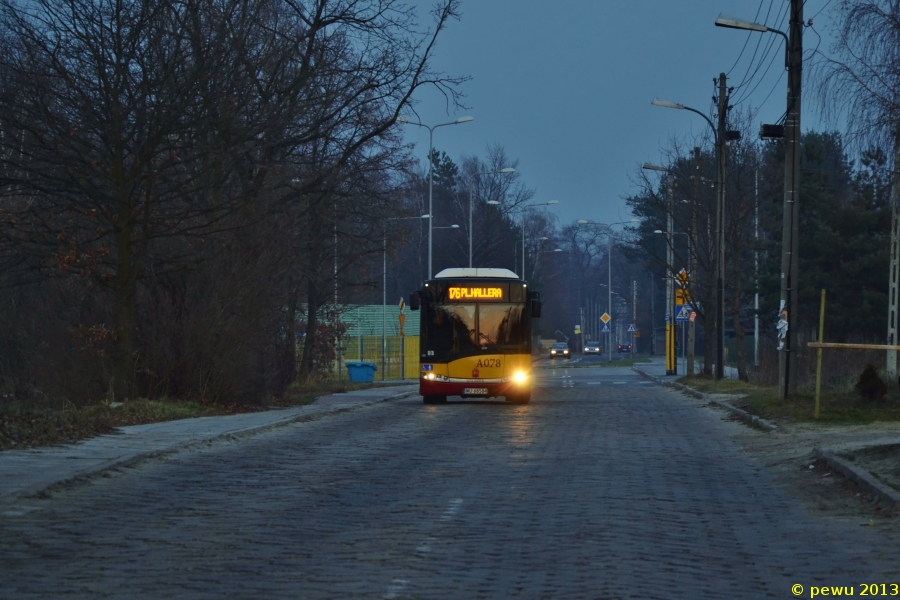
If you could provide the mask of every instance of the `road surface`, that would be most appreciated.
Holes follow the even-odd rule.
[[[141,463],[107,477],[24,502],[0,516],[0,597],[5,598],[561,598],[810,598],[810,585],[847,586],[900,582],[896,545],[873,530],[807,513],[733,438],[735,424],[668,389],[649,383],[627,368],[562,368],[538,370],[532,404],[520,406],[497,401],[455,401],[426,407],[417,396]],[[799,597],[791,593],[791,585],[805,586]]]

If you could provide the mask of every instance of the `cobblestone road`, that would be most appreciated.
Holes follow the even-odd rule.
[[[480,401],[425,407],[418,398],[393,402],[153,461],[44,498],[21,502],[0,516],[0,598],[623,598],[792,598],[791,585],[833,585],[900,581],[896,547],[872,530],[808,515],[774,483],[770,473],[740,452],[729,431],[738,426],[666,389],[647,384],[626,369],[557,369],[546,372],[530,406]]]

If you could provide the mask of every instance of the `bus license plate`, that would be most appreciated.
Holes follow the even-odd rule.
[[[488,388],[464,388],[463,392],[467,395],[488,395]]]

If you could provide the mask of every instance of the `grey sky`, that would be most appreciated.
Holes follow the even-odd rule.
[[[443,96],[432,90],[419,93],[417,111],[424,123],[431,125],[471,114],[476,121],[435,130],[434,144],[457,161],[463,153],[484,156],[487,144],[503,143],[509,156],[520,159],[519,170],[526,185],[536,189],[535,202],[559,199],[560,205],[552,208],[564,223],[580,218],[607,222],[630,218],[623,197],[634,190],[631,179],[639,163],[663,161],[659,149],[673,136],[701,135],[708,126],[698,115],[649,105],[655,96],[709,112],[714,91],[713,80],[721,72],[730,72],[729,85],[737,86],[747,74],[757,42],[761,42],[750,72],[756,69],[767,44],[773,45],[757,75],[733,94],[737,100],[755,88],[737,107],[748,108],[762,106],[753,123],[774,122],[785,112],[785,79],[782,38],[772,33],[759,34],[715,27],[714,20],[721,13],[752,20],[760,9],[759,21],[786,32],[787,0],[627,0],[558,0],[554,2],[530,0],[463,0],[463,20],[452,23],[437,44],[434,65],[445,72],[473,77],[462,87],[469,109],[448,113]],[[804,19],[814,18],[814,32],[807,27],[803,43],[808,56],[822,38],[819,52],[827,52],[827,10],[816,16],[829,0],[807,0]],[[428,130],[407,126],[406,139],[416,144],[415,154],[424,162],[428,145]],[[803,128],[820,125],[815,115],[813,95],[805,87]],[[735,66],[748,35],[749,43]]]

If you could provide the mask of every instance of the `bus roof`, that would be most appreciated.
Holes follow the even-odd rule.
[[[439,272],[434,279],[449,278],[500,278],[519,279],[519,276],[510,270],[501,268],[447,268]]]

